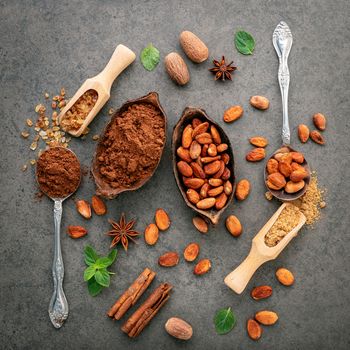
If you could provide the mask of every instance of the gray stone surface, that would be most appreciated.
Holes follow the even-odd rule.
[[[0,311],[0,336],[2,349],[225,349],[350,349],[349,268],[349,140],[349,0],[269,1],[238,0],[234,1],[15,1],[0,1],[1,156],[0,171],[1,176]],[[225,55],[239,66],[231,83],[214,82],[208,70],[211,61],[196,66],[187,60],[192,79],[186,87],[178,87],[168,79],[162,62],[153,73],[145,71],[138,60],[114,83],[111,99],[91,126],[91,132],[85,141],[73,140],[70,145],[85,166],[89,166],[95,146],[91,136],[100,132],[108,119],[108,108],[120,106],[125,100],[143,95],[152,90],[159,91],[161,102],[168,115],[168,142],[159,168],[153,178],[139,191],[123,194],[108,203],[108,215],[85,221],[77,216],[72,199],[64,204],[62,247],[66,271],[64,285],[70,308],[69,318],[61,330],[54,329],[49,321],[47,310],[52,291],[51,266],[53,251],[53,203],[46,198],[39,202],[34,199],[36,188],[33,168],[22,174],[21,166],[34,156],[29,149],[30,141],[19,138],[27,117],[34,118],[33,108],[47,91],[54,95],[63,85],[71,96],[84,80],[102,69],[117,44],[124,43],[138,54],[149,41],[157,45],[163,58],[169,51],[180,51],[178,36],[183,29],[193,30],[209,45],[211,59]],[[264,265],[255,275],[244,294],[237,296],[223,284],[223,277],[240,263],[248,252],[251,240],[278,206],[278,202],[269,202],[264,199],[263,164],[248,164],[243,157],[250,148],[247,137],[260,134],[271,140],[266,152],[271,153],[280,143],[281,107],[279,88],[276,78],[278,63],[271,41],[272,33],[279,20],[285,20],[293,31],[294,43],[290,57],[291,84],[290,89],[290,113],[293,144],[305,153],[312,166],[318,173],[320,184],[327,188],[327,208],[322,211],[322,220],[312,229],[304,229],[277,260]],[[170,140],[172,129],[184,108],[189,105],[200,106],[221,124],[232,140],[236,159],[236,174],[238,179],[245,177],[252,182],[252,191],[247,201],[232,204],[225,214],[235,213],[243,223],[244,233],[236,240],[226,232],[223,221],[207,235],[201,235],[192,226],[193,213],[185,205],[176,187],[171,168]],[[90,297],[82,277],[84,266],[82,251],[85,244],[92,244],[101,253],[107,253],[110,240],[103,234],[108,228],[107,217],[118,218],[122,211],[138,219],[137,228],[142,231],[152,220],[156,207],[164,207],[170,214],[173,223],[154,248],[146,246],[142,239],[126,253],[120,248],[110,288],[95,298]],[[104,313],[146,265],[156,270],[157,277],[150,290],[163,280],[174,284],[174,292],[170,300],[138,339],[130,340],[120,330],[120,323],[109,320]],[[193,265],[181,261],[176,268],[164,269],[157,266],[157,257],[167,250],[181,251],[192,240],[201,244],[201,256],[212,259],[212,272],[198,279],[192,273]],[[327,145],[322,147],[310,142],[302,146],[295,135],[298,123],[311,124],[311,115],[319,110],[328,116]],[[276,310],[281,318],[275,326],[266,328],[258,345],[246,337],[245,322],[258,309]],[[169,337],[164,330],[164,322],[175,314],[193,324],[194,337],[185,344]],[[216,309],[231,306],[237,316],[237,324],[232,332],[224,336],[216,335],[212,320]],[[241,27],[252,33],[257,43],[254,56],[241,56],[233,47],[233,33]],[[251,286],[270,283],[274,290],[273,298],[260,302],[253,301],[248,294]],[[223,125],[222,112],[232,104],[242,104],[245,110],[243,118],[232,125]],[[280,286],[273,275],[278,266],[290,268],[296,276],[296,284],[290,288]],[[252,94],[267,95],[272,107],[266,112],[253,111],[248,102]],[[86,238],[74,241],[64,233],[68,224],[83,224],[90,231]],[[89,199],[94,190],[94,183],[86,176],[75,197]]]

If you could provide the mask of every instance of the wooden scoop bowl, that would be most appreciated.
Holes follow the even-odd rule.
[[[114,81],[120,73],[134,61],[136,57],[135,53],[125,46],[123,45],[118,45],[109,61],[103,71],[94,77],[86,80],[69,101],[67,105],[63,108],[58,117],[60,124],[66,113],[76,102],[83,94],[89,90],[94,90],[97,92],[98,96],[97,100],[94,106],[86,117],[79,129],[75,130],[67,130],[72,136],[79,137],[84,131],[109,99],[111,87]]]
[[[282,211],[285,207],[293,204],[285,203],[280,206],[280,207],[253,239],[251,249],[247,257],[236,269],[226,276],[225,281],[224,279],[225,284],[238,294],[242,293],[255,272],[261,265],[268,261],[275,259],[295,236],[304,224],[306,220],[305,216],[301,213],[299,222],[296,227],[285,236],[276,246],[272,247],[267,246],[264,240],[265,236],[277,219]]]

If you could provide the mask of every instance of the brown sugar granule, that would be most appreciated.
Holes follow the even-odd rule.
[[[101,147],[97,156],[97,164],[99,172],[103,181],[113,188],[125,188],[134,187],[152,174],[159,161],[165,140],[165,123],[160,110],[150,104],[144,103],[132,104],[128,109],[117,116],[107,129],[101,140]]]
[[[40,189],[52,198],[63,198],[74,192],[77,188],[80,182],[80,163],[74,153],[63,147],[53,147],[42,153],[37,162],[37,177]]]
[[[296,227],[299,222],[300,216],[300,212],[299,208],[293,205],[289,205],[283,209],[278,218],[270,229],[265,236],[265,244],[270,247],[276,246],[292,229]]]
[[[63,130],[67,131],[74,130],[78,130],[84,122],[86,118],[91,111],[95,105],[98,99],[98,94],[96,90],[90,89],[83,94],[65,114],[62,118],[60,123]]]

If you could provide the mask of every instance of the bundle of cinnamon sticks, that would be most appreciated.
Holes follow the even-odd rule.
[[[166,302],[170,296],[171,285],[167,283],[162,283],[156,288],[148,298],[132,315],[124,324],[121,328],[123,332],[127,333],[129,337],[134,337],[138,336]],[[128,311],[131,306],[135,304],[148,287],[155,277],[156,273],[150,269],[146,268],[137,278],[132,284],[122,295],[109,310],[107,314],[110,317],[119,320]]]

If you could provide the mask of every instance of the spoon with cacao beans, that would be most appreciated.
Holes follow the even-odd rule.
[[[54,225],[55,229],[54,246],[54,257],[52,269],[52,273],[54,285],[54,290],[48,309],[50,319],[55,328],[60,328],[68,316],[68,303],[63,288],[64,268],[60,240],[60,228],[62,213],[62,205],[63,201],[73,194],[79,186],[81,178],[81,170],[79,161],[76,155],[70,150],[63,147],[51,147],[42,153],[37,161],[36,174],[37,182],[41,191],[54,201]]]
[[[302,153],[296,151],[290,147],[290,133],[288,113],[288,94],[290,77],[287,60],[292,46],[293,38],[290,29],[286,23],[281,21],[274,30],[273,37],[273,44],[279,59],[278,79],[282,97],[283,119],[282,136],[283,146],[274,152],[267,162],[264,173],[265,184],[273,196],[283,201],[291,201],[296,199],[304,194],[310,181],[310,170],[307,162]]]

